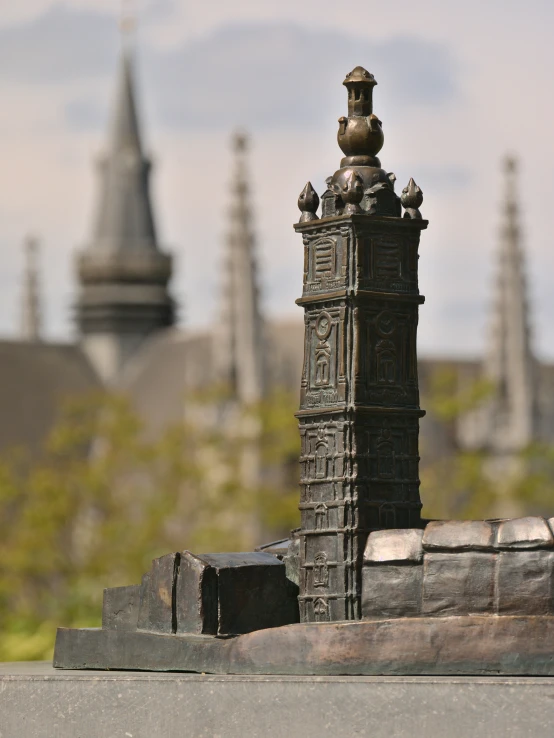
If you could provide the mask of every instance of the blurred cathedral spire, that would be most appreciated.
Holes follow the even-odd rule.
[[[522,250],[518,208],[518,169],[516,160],[512,157],[506,157],[504,165],[505,190],[502,217],[495,301],[493,311],[493,331],[487,350],[485,365],[486,376],[492,381],[494,388],[490,405],[489,446],[501,453],[508,453],[521,449],[535,439],[538,432],[536,372],[536,363],[531,344],[531,332],[523,250]]]
[[[77,321],[84,348],[102,380],[109,383],[117,379],[131,358],[150,335],[174,324],[174,304],[167,287],[172,273],[172,258],[159,248],[149,186],[151,163],[143,148],[135,91],[133,52],[125,30],[123,39],[115,101],[106,152],[100,162],[99,200],[91,241],[78,256],[78,270],[81,289],[77,306]]]
[[[21,337],[22,341],[35,342],[41,340],[41,308],[39,292],[38,259],[38,240],[32,236],[28,236],[24,242],[24,266],[21,313]]]
[[[248,175],[246,162],[249,140],[243,132],[233,135],[232,144],[234,159],[234,168],[231,184],[231,203],[224,261],[224,283],[219,328],[216,333],[216,356],[220,376],[231,388],[233,394],[238,401],[246,405],[260,401],[264,395],[266,387],[264,339],[257,273],[255,237],[253,232]]]

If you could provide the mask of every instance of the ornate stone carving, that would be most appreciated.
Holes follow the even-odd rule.
[[[320,530],[324,529],[328,527],[328,506],[324,503],[318,503],[315,508],[315,526],[316,530]]]
[[[360,174],[355,170],[351,170],[345,175],[341,190],[341,196],[344,203],[346,203],[343,213],[348,215],[362,212],[360,204],[364,196],[363,180]]]
[[[345,155],[341,162],[341,168],[327,181],[328,189],[324,196],[323,217],[364,212],[377,215],[400,216],[400,202],[394,191],[395,176],[383,170],[377,154],[383,146],[384,138],[381,121],[373,112],[373,88],[377,83],[374,76],[360,66],[347,75],[343,83],[348,91],[348,116],[339,118],[339,127],[337,138],[340,147]],[[359,198],[360,187],[363,193]]]
[[[313,575],[313,581],[314,587],[327,587],[329,583],[329,571],[327,561],[327,554],[323,551],[316,553],[314,558]]]
[[[313,609],[314,613],[314,620],[317,622],[325,622],[330,619],[329,614],[329,607],[327,601],[323,598],[319,598],[315,600]]]

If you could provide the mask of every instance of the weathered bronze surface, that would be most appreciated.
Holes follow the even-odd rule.
[[[53,666],[69,669],[128,669],[160,671],[192,671],[217,674],[379,675],[452,675],[554,675],[554,617],[470,616],[441,618],[402,618],[354,622],[299,624],[264,630],[226,639],[203,636],[163,636],[147,633],[85,629],[79,630],[59,629]]]
[[[193,671],[232,674],[309,674],[318,675],[455,674],[554,675],[554,520],[535,517],[498,521],[425,521],[420,519],[418,431],[420,417],[416,344],[419,305],[424,301],[418,290],[418,252],[420,232],[428,226],[420,212],[424,194],[411,178],[400,198],[394,193],[395,175],[382,169],[378,154],[384,143],[382,123],[373,112],[374,76],[358,66],[344,80],[348,93],[348,117],[339,118],[338,142],[345,155],[338,170],[328,180],[318,217],[319,197],[309,182],[297,200],[301,215],[296,227],[304,242],[303,296],[296,302],[305,310],[305,348],[298,416],[301,439],[301,527],[287,540],[261,546],[256,553],[196,555],[177,551],[155,560],[140,585],[104,591],[103,629],[58,630],[54,662],[56,667]]]
[[[312,184],[306,184],[298,203],[303,215],[295,227],[304,240],[304,290],[299,303],[305,309],[305,342],[299,418],[301,441],[300,619],[304,622],[360,619],[361,615],[362,555],[369,533],[382,528],[408,528],[420,525],[418,432],[420,416],[416,348],[418,308],[423,301],[418,288],[418,249],[420,233],[428,224],[420,218],[400,219],[400,202],[394,191],[394,176],[381,169],[377,154],[384,140],[381,121],[372,113],[373,76],[359,66],[343,82],[348,90],[348,118],[339,118],[338,142],[345,154],[340,168],[328,181],[323,218],[316,219]]]

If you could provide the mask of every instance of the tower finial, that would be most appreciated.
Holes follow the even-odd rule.
[[[348,116],[340,116],[337,140],[344,155],[340,163],[340,167],[328,181],[328,191],[323,196],[322,216],[326,217],[355,213],[373,215],[399,217],[401,213],[400,200],[394,192],[395,176],[383,170],[378,155],[384,143],[384,137],[381,120],[373,112],[373,89],[377,83],[373,75],[360,65],[347,74],[343,83],[348,92]],[[350,186],[357,181],[356,187]]]
[[[29,235],[24,242],[24,262],[23,289],[21,319],[21,336],[22,340],[32,342],[41,340],[41,314],[38,290],[38,267],[37,263],[38,251],[38,240],[33,236]]]

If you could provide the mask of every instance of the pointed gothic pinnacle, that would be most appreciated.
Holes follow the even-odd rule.
[[[515,173],[517,170],[517,161],[515,157],[511,155],[507,155],[505,158],[504,163],[505,172],[508,174]]]
[[[507,208],[515,208],[517,204],[516,199],[516,187],[517,165],[517,161],[514,156],[508,155],[504,161],[505,183],[505,202]]]
[[[232,141],[232,147],[235,153],[239,153],[246,152],[248,148],[248,142],[249,144],[248,136],[245,132],[241,131],[237,131],[233,134]]]
[[[30,235],[24,242],[25,264],[23,288],[23,299],[21,319],[21,336],[24,341],[40,341],[40,324],[41,320],[38,287],[38,269],[37,265],[38,247],[38,240]]]
[[[312,185],[311,182],[307,182],[298,199],[298,207],[302,213],[298,222],[305,222],[319,219],[316,213],[319,205],[319,197]]]
[[[415,182],[413,178],[410,178],[408,185],[402,190],[401,201],[405,209],[404,218],[421,219],[422,217],[419,208],[423,201],[423,194],[421,189]]]

